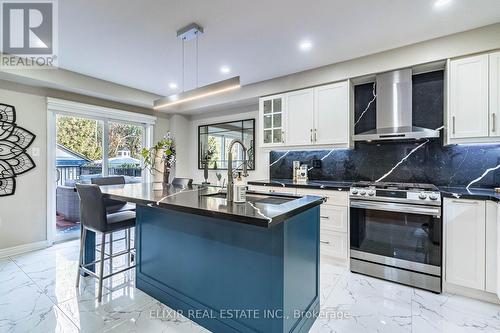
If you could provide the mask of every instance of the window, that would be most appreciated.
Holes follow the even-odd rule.
[[[242,120],[222,123],[198,126],[198,168],[203,169],[206,162],[209,169],[219,170],[228,168],[228,149],[231,142],[235,139],[239,139],[243,142],[247,149],[247,163],[248,170],[255,170],[255,119]],[[243,150],[240,144],[233,147],[233,168],[241,168],[243,161]]]

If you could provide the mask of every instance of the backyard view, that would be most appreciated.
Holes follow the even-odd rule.
[[[77,237],[79,228],[79,198],[74,190],[76,183],[90,183],[92,178],[116,175],[123,175],[127,183],[139,182],[142,174],[140,152],[143,142],[144,127],[140,125],[107,121],[108,135],[108,145],[104,148],[104,122],[99,120],[62,115],[58,115],[56,119],[57,146],[56,151],[57,182],[56,197],[56,209],[57,215],[56,219],[57,233],[60,238]],[[103,160],[107,159],[107,166],[103,167]]]

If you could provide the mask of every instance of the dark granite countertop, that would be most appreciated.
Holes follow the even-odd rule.
[[[266,180],[247,181],[249,185],[274,186],[290,187],[299,188],[306,188],[319,189],[332,190],[349,191],[352,182],[326,181],[314,180],[310,180],[304,183],[295,183],[290,179],[270,179]]]
[[[497,202],[500,202],[500,193],[496,193],[494,189],[474,188],[467,189],[464,187],[438,187],[443,197],[447,197],[467,199],[484,200],[489,200]]]
[[[259,198],[270,197],[277,199],[282,198],[292,200],[279,204],[274,204],[266,202],[260,202],[257,197],[260,192],[248,192],[247,203],[228,203],[224,197],[215,197],[207,196],[219,192],[220,188],[212,186],[195,185],[183,188],[170,185],[161,190],[154,190],[151,183],[101,186],[101,190],[105,196],[115,199],[153,207],[171,209],[199,215],[217,218],[264,227],[271,227],[301,212],[323,203],[323,198],[316,196],[307,196],[277,195],[261,192]],[[252,193],[258,194],[252,197]]]

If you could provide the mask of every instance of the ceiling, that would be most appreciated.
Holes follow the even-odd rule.
[[[59,0],[59,64],[62,68],[157,94],[166,95],[182,90],[182,44],[176,37],[176,30],[194,21],[204,27],[205,32],[199,39],[199,85],[204,85],[240,74],[242,84],[248,84],[406,45],[494,23],[500,21],[500,0],[437,0],[449,3],[435,7],[436,0],[311,0],[251,0],[137,0],[133,1],[113,0]],[[195,42],[191,41],[185,44],[185,90],[196,87]],[[311,51],[300,51],[299,44],[305,40],[312,42]],[[231,74],[222,74],[219,68],[224,65],[231,67]],[[178,89],[169,89],[170,81],[178,84]]]

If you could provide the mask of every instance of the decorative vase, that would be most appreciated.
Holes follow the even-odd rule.
[[[163,181],[164,184],[169,184],[170,168],[171,167],[169,167],[165,164],[164,164]]]
[[[163,188],[164,176],[165,164],[163,158],[164,153],[164,149],[160,149],[156,150],[154,166],[153,171],[153,190],[162,190]]]

